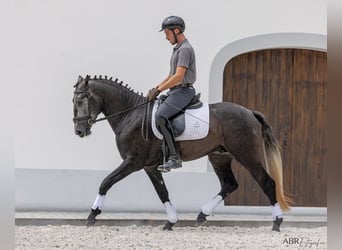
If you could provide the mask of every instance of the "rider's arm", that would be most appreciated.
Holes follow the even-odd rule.
[[[171,75],[168,75],[163,81],[156,86],[157,89],[171,78]]]
[[[170,76],[167,78],[160,84],[157,87],[158,90],[161,91],[168,89],[177,85],[182,82],[183,79],[187,68],[182,66],[178,66],[174,75]]]

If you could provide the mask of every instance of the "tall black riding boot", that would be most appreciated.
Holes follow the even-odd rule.
[[[165,164],[158,166],[158,170],[163,172],[167,172],[173,169],[182,167],[182,163],[178,154],[176,150],[174,138],[173,131],[171,124],[169,124],[169,121],[163,118],[160,118],[159,123],[160,129],[163,135],[169,151],[169,155],[168,160]]]

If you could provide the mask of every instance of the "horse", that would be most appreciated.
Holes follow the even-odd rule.
[[[234,159],[247,169],[268,198],[272,209],[273,231],[280,231],[280,226],[283,221],[283,211],[289,210],[292,203],[291,198],[286,195],[283,188],[282,162],[278,145],[272,130],[263,114],[257,111],[252,111],[240,105],[228,102],[220,102],[209,105],[209,131],[207,136],[198,140],[177,141],[176,146],[182,161],[191,161],[207,155],[219,180],[221,188],[216,196],[203,205],[196,219],[196,226],[201,225],[207,222],[206,217],[212,214],[215,208],[230,194],[239,187],[231,168],[231,163]],[[113,185],[132,173],[143,169],[150,179],[166,211],[167,221],[162,230],[171,230],[178,220],[177,213],[169,198],[168,190],[163,179],[162,173],[156,167],[163,163],[162,141],[152,134],[151,121],[146,119],[146,111],[151,118],[151,109],[145,108],[151,104],[143,94],[136,92],[116,79],[98,76],[91,77],[87,75],[86,77],[79,76],[74,87],[73,105],[74,113],[74,131],[77,136],[82,137],[90,135],[92,126],[100,120],[107,120],[116,136],[116,144],[123,161],[119,166],[103,179],[85,225],[90,226],[96,224],[96,216],[101,213],[106,194]],[[146,139],[141,128],[144,123],[148,124],[147,128],[151,138]],[[104,118],[97,118],[100,113],[104,114]]]

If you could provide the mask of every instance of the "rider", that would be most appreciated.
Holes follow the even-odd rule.
[[[182,18],[177,16],[169,16],[163,20],[161,31],[164,31],[167,40],[174,46],[170,63],[170,74],[159,84],[150,90],[147,96],[149,100],[153,100],[163,91],[169,89],[166,99],[159,107],[155,114],[156,122],[164,138],[169,151],[168,161],[164,165],[158,166],[158,170],[168,170],[182,167],[182,163],[176,149],[173,129],[170,120],[182,111],[191,101],[195,95],[195,90],[192,85],[193,85],[196,79],[196,66],[194,49],[183,33],[185,29],[185,24]]]

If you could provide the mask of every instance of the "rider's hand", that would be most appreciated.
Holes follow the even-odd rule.
[[[147,97],[149,101],[155,100],[158,95],[160,94],[160,92],[157,88],[154,88],[150,89],[146,97]]]

